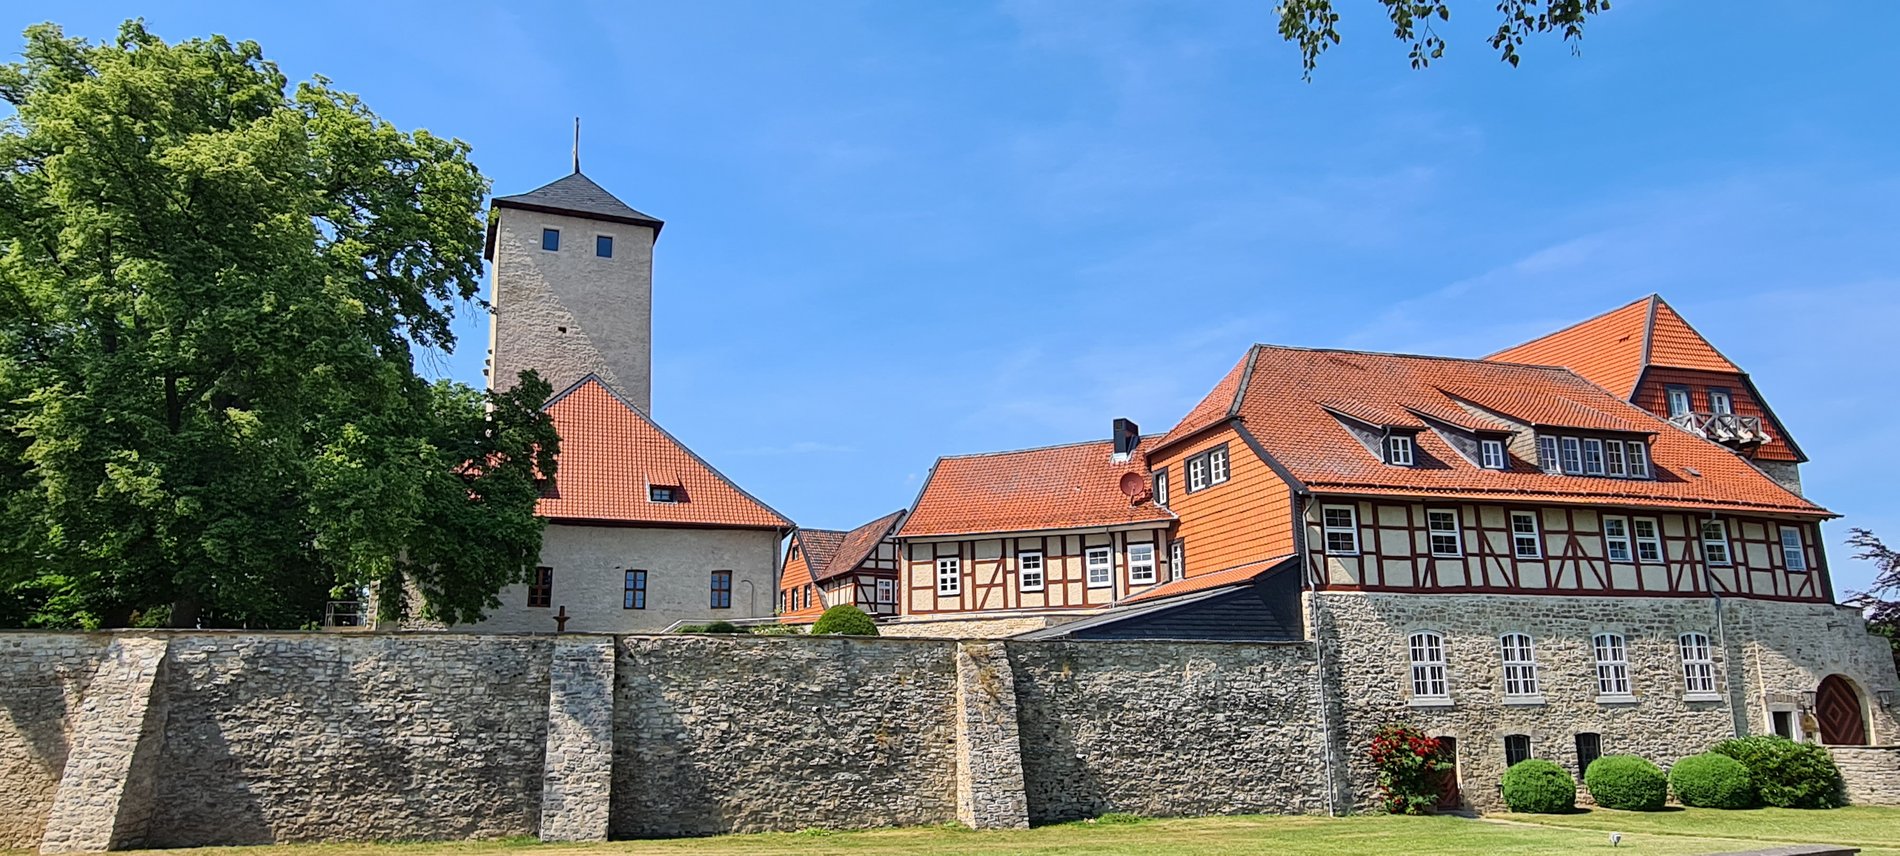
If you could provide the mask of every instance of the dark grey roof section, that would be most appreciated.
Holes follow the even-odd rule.
[[[520,194],[495,198],[492,203],[498,207],[523,209],[547,213],[568,214],[596,219],[652,227],[657,235],[664,222],[630,207],[580,172],[576,172],[534,190]]]
[[[1019,635],[1015,639],[1255,641],[1265,642],[1298,641],[1305,635],[1300,610],[1299,576],[1292,568],[1268,573],[1254,581],[1149,603],[1141,603],[1114,609],[1086,619]]]

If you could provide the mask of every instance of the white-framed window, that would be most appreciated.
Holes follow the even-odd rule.
[[[1226,482],[1229,478],[1229,460],[1227,446],[1223,444],[1199,453],[1186,459],[1187,490],[1190,494],[1206,488]]]
[[[1705,520],[1700,522],[1700,533],[1704,560],[1707,564],[1726,566],[1732,563],[1730,545],[1724,520]]]
[[[1409,644],[1411,663],[1410,672],[1413,698],[1426,700],[1447,700],[1449,696],[1446,673],[1446,661],[1442,635],[1436,632],[1423,631],[1410,634]]]
[[[1153,487],[1155,502],[1164,507],[1170,504],[1168,471],[1165,469],[1155,471],[1153,478]]]
[[[1690,395],[1690,391],[1685,387],[1672,386],[1667,388],[1667,401],[1668,415],[1672,417],[1690,412],[1692,408]]]
[[[1197,456],[1186,460],[1187,484],[1188,493],[1192,493],[1207,487],[1207,461],[1205,457]]]
[[[1322,507],[1322,519],[1325,551],[1326,555],[1345,556],[1359,554],[1358,531],[1356,520],[1356,507],[1349,505],[1327,505]]]
[[[1540,692],[1534,648],[1532,637],[1523,633],[1507,633],[1500,637],[1505,693],[1506,698],[1522,698],[1539,696]]]
[[[1017,560],[1019,583],[1019,590],[1025,592],[1039,592],[1044,590],[1045,584],[1044,555],[1041,551],[1026,551],[1018,554]]]
[[[1583,470],[1583,463],[1580,439],[1573,437],[1563,437],[1559,439],[1562,447],[1561,459],[1562,463],[1562,471],[1567,474],[1581,474]]]
[[[1085,563],[1088,587],[1093,588],[1112,586],[1112,550],[1108,547],[1093,547],[1085,550]]]
[[[1613,477],[1626,477],[1628,473],[1626,462],[1625,447],[1623,442],[1612,440],[1605,443],[1605,450],[1606,474]]]
[[[1780,545],[1786,571],[1803,572],[1807,571],[1807,564],[1801,532],[1797,527],[1784,525],[1779,528]]]
[[[1185,550],[1184,539],[1174,539],[1170,546],[1170,579],[1178,580],[1185,578]]]
[[[960,594],[961,584],[961,574],[960,557],[944,557],[936,559],[936,569],[937,591],[939,595],[950,596]]]
[[[1229,479],[1228,453],[1225,445],[1209,451],[1207,455],[1210,484],[1221,484]]]
[[[1505,445],[1501,440],[1480,440],[1480,459],[1482,467],[1501,470],[1506,468],[1506,462]]]
[[[1709,389],[1708,396],[1711,413],[1719,415],[1733,414],[1733,404],[1730,392],[1724,389]]]
[[[1542,559],[1542,544],[1537,513],[1525,511],[1512,511],[1511,520],[1514,556],[1523,559]]]
[[[1138,543],[1128,545],[1128,564],[1131,584],[1148,584],[1156,581],[1156,566],[1155,545],[1146,543]]]
[[[879,604],[895,604],[895,581],[890,579],[877,579],[875,586],[875,602]]]
[[[1394,465],[1410,466],[1414,463],[1413,442],[1411,436],[1401,435],[1395,435],[1386,437],[1387,463]]]
[[[1613,562],[1630,562],[1632,558],[1632,551],[1628,520],[1620,517],[1604,517],[1603,522],[1607,558]]]
[[[1643,441],[1627,441],[1625,445],[1628,459],[1629,478],[1650,478],[1650,470],[1646,446]]]
[[[1430,549],[1434,556],[1447,557],[1456,557],[1462,555],[1461,542],[1461,534],[1457,510],[1431,509],[1426,512],[1428,527],[1428,537]]]
[[[1538,437],[1539,461],[1540,468],[1547,473],[1556,473],[1561,471],[1558,437],[1550,436],[1542,436]]]
[[[1591,475],[1603,475],[1605,471],[1603,448],[1603,440],[1590,438],[1583,441],[1583,457],[1584,473]]]
[[[1640,563],[1663,563],[1664,557],[1658,522],[1654,519],[1636,518],[1632,522],[1637,558]]]
[[[1595,657],[1598,695],[1609,697],[1627,697],[1632,694],[1629,677],[1627,651],[1625,640],[1621,634],[1601,633],[1593,636],[1593,646]]]
[[[1683,634],[1678,638],[1686,692],[1692,696],[1712,696],[1716,694],[1715,668],[1709,636],[1701,633],[1692,632]]]

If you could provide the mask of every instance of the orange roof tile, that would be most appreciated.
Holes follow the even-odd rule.
[[[1121,605],[1152,601],[1226,586],[1243,584],[1295,558],[1292,554],[1244,564],[1217,572],[1174,580],[1148,589],[1122,600]]]
[[[1313,491],[1334,493],[1377,492],[1511,498],[1521,501],[1629,503],[1824,514],[1828,512],[1779,486],[1726,448],[1683,432],[1569,371],[1560,368],[1461,359],[1255,345],[1251,352],[1247,381],[1239,391],[1239,415],[1263,448]],[[1326,410],[1327,403],[1351,399],[1382,413],[1416,408],[1430,412],[1458,406],[1446,390],[1518,418],[1537,417],[1562,425],[1594,419],[1586,428],[1653,433],[1650,452],[1655,478],[1647,480],[1549,474],[1522,460],[1503,472],[1476,467],[1431,430],[1417,436],[1417,467],[1389,466],[1370,453]]]
[[[1723,356],[1658,295],[1653,294],[1635,302],[1523,344],[1490,355],[1489,360],[1565,367],[1626,399],[1632,397],[1644,368],[1653,365],[1741,373],[1741,369]]]
[[[1134,505],[1118,486],[1122,475],[1133,472],[1147,479],[1146,450],[1154,445],[1154,437],[1144,437],[1128,462],[1112,463],[1112,441],[1104,440],[1033,449],[940,458],[932,470],[914,508],[898,534],[906,537],[1031,531],[1173,521],[1174,514],[1148,500]]]
[[[839,539],[827,561],[822,564],[814,562],[814,576],[819,582],[850,572],[860,566],[883,541],[892,534],[907,512],[900,509],[856,528],[846,533],[839,533]]]
[[[846,537],[845,531],[820,529],[800,528],[796,535],[814,580],[822,579],[821,573],[832,561]]]
[[[548,401],[546,408],[562,440],[553,489],[536,503],[536,514],[555,521],[754,528],[791,528],[790,521],[735,485],[611,389],[598,377],[591,373]],[[649,502],[649,485],[679,487],[683,502]]]
[[[1156,449],[1164,448],[1217,422],[1222,421],[1234,415],[1239,393],[1246,373],[1252,363],[1251,351],[1231,369],[1205,398],[1200,402],[1171,430],[1167,432],[1152,446]]]

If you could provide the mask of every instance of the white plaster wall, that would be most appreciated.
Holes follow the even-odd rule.
[[[527,607],[527,585],[509,586],[500,595],[504,605],[470,628],[479,632],[555,632],[554,616],[564,605],[570,618],[566,628],[570,632],[640,633],[661,631],[678,621],[700,622],[771,616],[774,604],[778,532],[759,530],[581,526],[550,523],[545,530],[540,564],[554,568],[553,602],[549,608]],[[646,609],[623,608],[626,569],[648,570]],[[732,608],[710,608],[710,575],[713,570],[733,571]]]

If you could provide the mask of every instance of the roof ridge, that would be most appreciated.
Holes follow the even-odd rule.
[[[1535,337],[1529,340],[1498,350],[1487,356],[1486,360],[1533,343],[1553,338],[1573,330],[1598,321],[1650,299],[1660,297],[1657,293],[1651,291],[1651,294],[1637,299],[1550,332]]]
[[[1077,447],[1095,444],[1113,444],[1115,438],[1104,438],[1091,440],[1075,441],[1014,449],[946,455],[940,455],[937,461],[998,456]],[[1138,442],[1144,442],[1162,437],[1163,433],[1140,434]]]
[[[1266,349],[1320,353],[1336,353],[1366,356],[1429,360],[1537,369],[1575,375],[1566,367],[1535,363],[1522,363],[1482,358],[1400,352],[1377,351],[1361,349],[1299,346],[1258,343],[1253,347]]]

